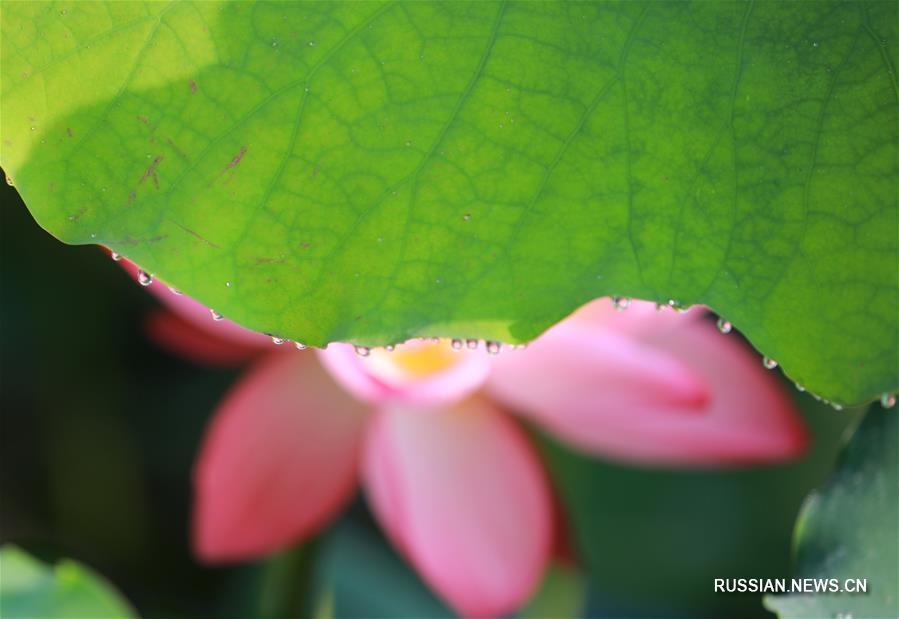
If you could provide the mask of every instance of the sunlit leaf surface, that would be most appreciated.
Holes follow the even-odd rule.
[[[895,2],[536,3],[532,2],[302,3],[6,3],[2,15],[2,163],[40,224],[67,243],[104,243],[227,316],[256,329],[318,346],[334,339],[381,345],[419,334],[526,341],[592,297],[614,294],[682,304],[705,303],[722,314],[798,382],[831,400],[857,403],[899,386],[897,365],[899,254],[897,250],[897,6]]]

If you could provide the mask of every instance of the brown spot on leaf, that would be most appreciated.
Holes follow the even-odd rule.
[[[197,91],[197,85],[195,81],[191,79],[189,82],[189,85],[191,92],[195,94]]]
[[[158,155],[153,160],[139,181],[139,185],[143,183],[148,178],[152,178],[155,186],[158,190],[159,186],[158,177],[156,172],[159,165],[164,158],[162,155]]]
[[[217,249],[221,249],[218,245],[189,228],[177,222],[173,221],[173,223],[185,232],[201,241],[206,244]]]
[[[242,146],[238,154],[236,154],[226,166],[225,169],[226,170],[232,169],[238,165],[244,156],[247,151],[247,146]]]
[[[254,265],[258,266],[275,263],[284,263],[286,258],[262,257],[257,257],[254,261]]]
[[[86,213],[87,209],[86,207],[81,207],[78,211],[68,216],[67,220],[74,222],[78,221],[81,217],[83,215]]]
[[[67,127],[67,129],[66,131],[69,138],[73,137],[73,133],[71,127]]]

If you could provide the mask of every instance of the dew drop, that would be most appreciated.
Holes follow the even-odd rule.
[[[839,404],[835,403],[831,403],[832,408],[833,408],[838,411],[842,411],[843,410],[843,406]]]
[[[214,321],[220,321],[224,318],[222,314],[221,314],[215,310],[210,308],[210,313]]]
[[[462,349],[464,344],[463,340],[459,339],[452,339],[451,342],[451,346],[453,350],[460,350]]]
[[[370,348],[363,346],[355,346],[354,348],[357,356],[362,357],[368,357],[370,354]]]
[[[806,390],[806,388],[802,385],[798,383],[795,383],[795,388],[800,392],[805,392]]]
[[[491,355],[498,355],[501,350],[501,346],[500,342],[489,340],[488,339],[485,343],[486,352]]]
[[[308,43],[309,47],[315,47],[316,45],[316,41],[312,40],[311,39]]]
[[[385,351],[389,352],[393,352],[395,349],[395,345],[386,345],[384,348]]]
[[[138,282],[143,286],[150,286],[153,282],[153,276],[150,274],[142,270],[138,270]]]
[[[12,186],[14,186],[14,183],[12,178],[8,175],[6,175],[5,178],[7,185]]]
[[[723,334],[727,334],[731,332],[733,327],[732,323],[723,318],[719,318],[717,322],[717,327],[719,331]]]
[[[177,296],[182,296],[183,292],[173,287],[169,287],[169,291],[173,294]]]
[[[470,213],[467,213],[463,214],[463,220],[466,221],[470,221],[471,219],[471,215]]]
[[[230,287],[232,286],[232,282],[228,281],[226,281],[225,284],[226,287]]]
[[[286,340],[282,338],[275,336],[271,336],[273,344],[280,345],[284,344]]]
[[[765,356],[763,359],[763,365],[767,370],[772,370],[778,367],[778,362],[770,357]]]
[[[882,407],[886,409],[892,408],[896,405],[897,399],[896,395],[892,393],[886,392],[882,394],[880,401]]]
[[[614,308],[619,311],[623,311],[627,309],[631,302],[630,298],[614,296],[611,298]]]
[[[295,348],[298,350],[306,350],[307,346],[304,344],[300,342],[294,342]]]
[[[279,45],[278,44],[277,40],[273,40],[271,43],[271,45],[274,49],[275,48]]]
[[[466,346],[469,350],[473,350],[477,349],[479,341],[480,340],[474,339],[467,339],[465,342]]]
[[[110,256],[112,260],[117,262],[121,260],[122,260],[122,256],[119,253],[115,252],[111,252]]]
[[[408,140],[405,142],[405,146],[407,147],[411,147],[412,143],[410,140]]]

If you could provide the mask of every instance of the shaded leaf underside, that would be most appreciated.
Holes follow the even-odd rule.
[[[856,403],[899,386],[899,220],[897,216],[897,7],[895,2],[539,3],[82,3],[5,3],[2,14],[2,163],[40,224],[67,243],[103,243],[243,325],[314,345],[337,340],[377,345],[425,334],[520,341],[532,338],[587,300],[610,294],[685,304],[705,303],[726,317],[798,382],[833,401]]]

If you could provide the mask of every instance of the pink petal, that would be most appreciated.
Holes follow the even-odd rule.
[[[606,425],[617,419],[630,420],[640,415],[641,423],[655,416],[694,416],[699,414],[708,397],[706,382],[694,369],[673,355],[644,344],[633,338],[593,324],[569,320],[554,327],[523,350],[514,350],[500,354],[494,363],[486,388],[489,393],[514,410],[531,414],[550,427],[570,428],[575,435],[605,435]]]
[[[175,313],[161,309],[150,314],[145,321],[145,329],[151,339],[161,347],[175,355],[203,365],[238,366],[264,354],[259,346],[242,344],[230,339],[212,337],[204,330],[198,328]]]
[[[481,386],[486,379],[490,369],[490,359],[484,351],[462,350],[450,353],[456,360],[451,367],[427,376],[411,378],[380,371],[376,364],[376,359],[358,356],[352,344],[330,344],[326,349],[317,351],[324,365],[341,385],[360,400],[375,403],[391,402],[415,405],[439,405],[461,400]],[[398,346],[429,346],[416,342],[410,342]],[[395,353],[377,352],[387,357]]]
[[[263,555],[316,532],[343,507],[355,487],[360,438],[367,412],[338,388],[310,353],[296,351],[269,356],[231,391],[220,405],[205,438],[195,472],[194,547],[199,558],[211,562],[248,559]]]
[[[470,399],[454,407],[427,410],[407,408],[384,409],[374,423],[365,446],[364,474],[369,503],[388,535],[418,570],[426,582],[463,615],[483,617],[501,615],[519,608],[535,590],[551,550],[552,514],[550,491],[535,453],[518,426],[482,399]]]
[[[230,341],[234,344],[245,346],[267,347],[271,345],[271,340],[268,336],[241,326],[226,318],[221,320],[213,320],[210,309],[199,302],[184,294],[174,294],[163,282],[155,281],[150,285],[146,287],[156,298],[186,321],[201,329],[208,336]],[[123,258],[120,263],[133,279],[138,280],[138,266]]]
[[[487,390],[508,405],[535,419],[558,437],[587,452],[642,464],[695,466],[777,461],[796,457],[806,448],[806,431],[789,397],[771,374],[767,374],[757,356],[735,336],[721,336],[711,322],[666,310],[656,315],[660,324],[653,324],[652,313],[633,314],[635,324],[622,324],[630,309],[615,319],[615,332],[604,323],[567,320],[545,334],[522,353],[504,355],[496,362]]]

